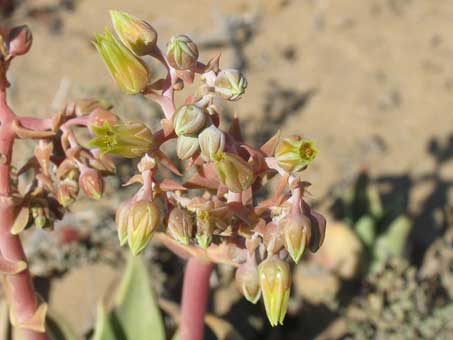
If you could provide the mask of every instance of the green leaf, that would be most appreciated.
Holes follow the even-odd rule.
[[[128,262],[125,274],[117,292],[115,302],[116,306],[115,315],[125,335],[128,340],[149,339],[152,333],[152,340],[166,340],[165,332],[161,314],[151,289],[150,280],[147,270],[140,256],[130,256]]]
[[[357,235],[361,240],[367,248],[371,248],[375,239],[375,228],[376,228],[374,219],[370,216],[366,215],[362,217],[355,223],[354,228]]]
[[[106,312],[103,303],[99,303],[97,309],[97,320],[95,328],[95,333],[92,340],[116,340],[120,338],[116,336],[112,323],[109,316]]]

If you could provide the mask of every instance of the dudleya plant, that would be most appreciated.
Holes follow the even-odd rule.
[[[33,226],[51,229],[55,220],[60,219],[82,191],[91,199],[100,199],[104,191],[104,177],[116,171],[113,157],[138,159],[137,173],[126,184],[139,184],[136,193],[118,207],[116,215],[120,244],[129,246],[134,255],[141,254],[153,237],[181,256],[188,259],[183,288],[179,334],[181,339],[202,340],[210,274],[215,263],[225,263],[237,267],[236,281],[240,290],[250,302],[256,303],[262,295],[271,326],[282,324],[286,313],[291,285],[290,261],[298,262],[306,249],[315,252],[323,242],[326,225],[325,219],[308,205],[304,198],[307,184],[300,175],[318,154],[312,143],[296,136],[280,140],[278,133],[263,145],[256,147],[250,145],[241,137],[239,117],[234,117],[231,128],[227,129],[222,125],[222,116],[214,102],[217,97],[231,102],[243,98],[247,85],[246,77],[237,70],[220,68],[220,56],[205,62],[200,61],[198,47],[187,35],[171,37],[164,54],[157,44],[157,33],[149,23],[125,13],[112,11],[112,21],[119,40],[108,30],[102,35],[97,35],[94,44],[121,91],[129,95],[142,95],[160,105],[164,115],[159,130],[152,132],[144,122],[133,122],[120,120],[102,100],[82,100],[67,106],[52,117],[44,119],[17,116],[6,104],[7,71],[13,59],[27,52],[31,44],[31,34],[27,27],[19,27],[0,39],[0,193],[0,217],[4,231],[0,235],[0,270],[8,275],[6,287],[10,293],[11,317],[13,324],[25,331],[25,339],[46,339],[45,321],[46,305],[37,303],[20,240],[16,235],[26,228]],[[16,138],[38,139],[34,158],[18,170],[18,176],[30,171],[34,174],[32,182],[24,194],[10,184],[12,144]],[[201,87],[178,108],[175,104],[175,94],[197,76],[201,78]],[[149,56],[159,61],[167,75],[162,79],[156,78],[141,56]],[[278,177],[277,190],[268,199],[259,199],[256,193],[274,177]],[[173,143],[180,159],[186,161],[182,172],[160,147]],[[85,142],[72,130],[76,127],[84,127],[92,140]],[[164,167],[185,180],[176,181],[160,176]]]

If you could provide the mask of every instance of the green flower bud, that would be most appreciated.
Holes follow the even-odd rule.
[[[303,216],[289,216],[281,220],[279,224],[280,229],[283,230],[284,239],[285,247],[296,264],[298,263],[310,241],[311,235],[311,223],[308,217]]]
[[[111,10],[110,13],[112,22],[115,30],[123,44],[138,56],[143,56],[151,53],[156,45],[157,39],[157,33],[152,26],[148,23],[124,12]]]
[[[233,192],[239,193],[249,188],[252,184],[254,180],[254,176],[253,171],[249,163],[244,160],[240,157],[236,155],[223,152],[219,152],[214,157],[215,165],[219,179],[225,185]]]
[[[259,272],[260,284],[263,296],[267,316],[270,322],[271,326],[277,326],[278,324],[282,324],[287,310],[291,284],[291,275],[288,263],[277,258],[277,256],[262,262],[259,266]]]
[[[142,60],[138,58],[115,38],[107,29],[104,35],[96,35],[96,40],[94,44],[104,61],[114,79],[115,79],[121,90],[128,94],[137,94],[143,91],[149,83],[150,75],[149,70]]]
[[[150,130],[142,123],[129,122],[116,124],[111,126],[108,121],[104,121],[104,125],[101,128],[94,125],[90,126],[95,137],[89,142],[89,147],[99,148],[102,154],[108,153],[114,155],[126,158],[133,158],[140,157],[149,151],[153,143],[153,136]]]
[[[240,99],[242,94],[244,93],[247,86],[247,80],[238,70],[234,69],[225,69],[220,72],[217,76],[215,82],[215,92],[223,98],[231,101],[235,101]]]
[[[68,178],[59,183],[56,196],[57,200],[63,207],[67,207],[73,203],[76,199],[78,195],[79,191],[79,185],[77,181],[73,179]]]
[[[196,240],[200,247],[204,248],[208,248],[212,241],[214,225],[211,217],[208,210],[199,210],[196,217],[197,227]]]
[[[297,172],[301,170],[307,166],[313,161],[319,151],[314,147],[314,143],[311,141],[306,141],[297,136],[292,137],[283,139],[276,147],[275,156],[280,167],[289,172]]]
[[[84,168],[81,173],[79,177],[79,185],[82,189],[86,196],[93,199],[98,200],[101,198],[104,190],[104,184],[103,179],[99,172],[92,168]]]
[[[235,278],[236,284],[241,292],[248,301],[254,304],[256,304],[260,297],[261,293],[259,279],[258,269],[255,262],[247,261],[239,266],[239,267],[236,271]]]
[[[158,227],[160,220],[160,211],[157,205],[153,201],[145,200],[141,200],[131,204],[128,221],[128,235],[127,235],[129,247],[134,255],[141,253],[148,244],[151,239],[154,232]]]
[[[206,119],[206,115],[201,108],[192,104],[181,106],[175,113],[174,117],[174,121],[175,133],[179,136],[190,134],[195,134],[199,132],[203,127],[205,123]]]
[[[199,134],[198,139],[200,146],[201,152],[204,159],[209,161],[214,159],[216,154],[223,152],[225,144],[225,136],[223,132],[219,129],[213,125],[205,129]]]
[[[181,208],[176,207],[170,212],[168,220],[167,231],[173,238],[184,245],[188,245],[193,233],[193,223],[192,218],[187,211]]]
[[[167,59],[170,65],[174,68],[180,70],[185,70],[189,69],[195,65],[198,59],[199,54],[198,49],[196,45],[188,36],[184,35],[180,35],[171,37],[167,47]]]
[[[197,152],[199,147],[198,138],[196,137],[183,136],[179,136],[177,139],[177,155],[181,160],[185,160],[191,157]]]

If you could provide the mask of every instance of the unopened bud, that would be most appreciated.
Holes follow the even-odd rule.
[[[244,160],[240,157],[236,155],[224,152],[216,154],[214,159],[218,177],[223,184],[227,186],[230,191],[234,192],[239,193],[247,189],[252,185],[254,178],[253,171],[249,163]]]
[[[149,151],[153,143],[153,136],[150,130],[142,123],[129,122],[116,124],[112,126],[105,120],[103,127],[99,127],[92,125],[91,128],[95,137],[88,143],[92,147],[100,149],[101,153],[104,154],[108,153],[114,155],[126,158],[133,158],[140,157]]]
[[[217,76],[215,82],[215,92],[222,97],[228,100],[235,101],[240,99],[242,94],[244,93],[247,86],[247,80],[238,70],[234,69],[225,69],[220,72]]]
[[[188,36],[184,35],[180,35],[171,37],[167,47],[167,58],[170,65],[174,68],[180,70],[185,70],[189,69],[196,64],[199,54],[198,49],[196,45]]]
[[[31,214],[36,228],[41,229],[47,228],[48,229],[52,229],[53,226],[53,222],[48,219],[47,216],[45,209],[41,206],[40,205],[36,205],[31,207]]]
[[[143,56],[151,53],[156,45],[157,39],[157,33],[151,25],[145,21],[137,18],[124,12],[116,11],[111,10],[110,13],[113,25],[115,30],[123,44],[138,56]]]
[[[168,220],[167,231],[173,238],[184,245],[188,245],[193,233],[193,223],[192,218],[187,211],[181,208],[177,207],[170,211]]]
[[[204,159],[209,161],[214,159],[217,153],[223,152],[225,144],[225,136],[223,132],[219,129],[213,125],[205,129],[199,134],[198,138],[202,155]]]
[[[199,146],[198,137],[180,136],[177,139],[177,155],[181,160],[185,160],[191,157],[198,151]]]
[[[9,32],[7,40],[8,42],[8,51],[10,55],[14,56],[18,56],[26,54],[30,50],[32,43],[33,39],[31,31],[27,25],[15,27]]]
[[[128,235],[128,226],[131,207],[132,203],[128,201],[122,202],[116,211],[115,220],[117,227],[118,237],[120,241],[120,245],[124,245],[127,241]]]
[[[292,137],[283,139],[277,146],[275,152],[275,156],[280,167],[289,172],[296,172],[302,170],[312,162],[316,156],[318,152],[314,145],[313,141],[308,141],[304,140],[297,136],[292,136]]]
[[[87,197],[97,200],[99,200],[102,196],[104,188],[104,184],[103,179],[99,172],[95,169],[86,167],[82,171],[79,177],[79,185]]]
[[[95,108],[91,113],[89,117],[89,126],[93,126],[102,127],[106,121],[110,126],[114,125],[119,122],[118,121],[118,117],[116,115],[109,111],[101,108]]]
[[[281,220],[279,224],[280,229],[283,231],[285,246],[291,257],[295,263],[298,263],[310,241],[311,235],[311,222],[307,217],[303,216],[289,216]]]
[[[128,49],[123,45],[110,33],[107,29],[104,35],[97,34],[94,44],[108,68],[113,78],[115,79],[121,90],[128,94],[137,94],[143,91],[147,86],[149,82],[150,76],[149,70],[142,60],[137,57]]]
[[[160,211],[157,205],[153,201],[145,200],[141,200],[131,204],[128,221],[128,243],[131,250],[134,255],[140,254],[148,244],[154,232],[158,227],[160,220]]]
[[[238,288],[247,300],[255,305],[259,299],[261,294],[258,269],[256,263],[253,261],[248,261],[238,266],[240,267],[236,270],[235,279]]]
[[[73,161],[67,158],[61,162],[57,169],[56,175],[60,180],[67,179],[77,180],[80,174],[79,170],[76,166]]]
[[[184,135],[195,134],[199,132],[203,127],[206,120],[206,116],[201,108],[193,104],[181,106],[175,113],[174,117],[174,121],[175,133],[179,136]]]
[[[278,257],[273,257],[262,262],[259,266],[259,272],[260,284],[263,296],[267,316],[270,322],[271,326],[277,326],[278,324],[282,324],[287,310],[291,284],[291,275],[288,263],[277,258]]]
[[[208,248],[212,241],[213,231],[213,223],[209,213],[207,210],[201,210],[197,212],[196,220],[197,224],[197,228],[196,239],[198,244],[203,248]]]
[[[63,207],[67,207],[73,203],[76,199],[78,195],[79,191],[79,185],[77,181],[73,179],[68,178],[59,183],[56,196],[57,200]]]
[[[154,169],[156,166],[156,160],[152,157],[147,154],[145,154],[141,159],[137,166],[138,170],[142,173],[145,171]]]

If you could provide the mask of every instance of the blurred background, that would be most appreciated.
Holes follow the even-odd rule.
[[[0,26],[27,24],[33,30],[34,40],[31,53],[15,62],[9,74],[11,83],[10,102],[18,114],[42,116],[60,109],[67,101],[88,97],[100,97],[113,102],[119,115],[141,119],[151,126],[157,126],[160,115],[158,108],[139,97],[128,97],[118,91],[91,42],[95,34],[110,26],[108,9],[119,9],[148,20],[157,29],[161,48],[173,34],[187,34],[198,44],[201,60],[207,60],[222,52],[221,65],[242,69],[249,82],[246,94],[241,101],[225,108],[226,115],[239,114],[247,141],[255,145],[263,144],[278,128],[286,136],[297,133],[314,140],[320,152],[315,162],[303,175],[311,183],[309,201],[329,219],[325,244],[317,254],[307,257],[294,268],[294,282],[288,315],[284,327],[269,328],[262,304],[252,305],[243,300],[235,287],[231,268],[219,266],[213,276],[209,311],[223,332],[210,330],[207,338],[241,339],[452,339],[453,281],[453,1],[377,0],[231,0],[227,1],[127,0],[91,1],[83,0],[0,0]],[[96,321],[96,303],[109,294],[122,275],[128,252],[119,248],[112,213],[120,201],[129,195],[127,189],[118,190],[130,172],[131,163],[123,163],[117,177],[112,179],[105,199],[96,204],[96,211],[91,202],[78,202],[73,212],[58,224],[54,233],[35,231],[26,235],[26,248],[39,291],[56,315],[61,315],[80,337],[89,335]],[[184,263],[155,242],[145,253],[150,280],[159,297],[169,337],[175,326],[169,304],[178,302]],[[18,142],[15,164],[21,165],[31,151],[30,144]]]

